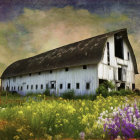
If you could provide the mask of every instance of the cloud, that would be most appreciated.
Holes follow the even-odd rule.
[[[49,10],[36,10],[24,8],[24,13],[19,16],[13,20],[4,23],[0,21],[0,54],[1,58],[0,60],[1,66],[0,68],[2,72],[6,66],[18,59],[24,58],[35,55],[39,53],[53,49],[64,45],[84,39],[104,33],[110,31],[122,28],[128,28],[129,34],[130,32],[132,42],[134,42],[135,50],[137,51],[137,57],[139,53],[138,44],[139,43],[135,43],[136,36],[138,38],[139,33],[136,34],[132,33],[134,28],[131,24],[131,19],[127,16],[125,14],[112,12],[108,15],[104,16],[96,14],[92,14],[87,10],[81,9],[77,10],[68,6],[63,8],[53,8]]]

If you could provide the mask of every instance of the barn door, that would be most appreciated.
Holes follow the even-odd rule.
[[[50,85],[51,93],[54,94],[52,93],[56,94],[56,81],[50,81]]]

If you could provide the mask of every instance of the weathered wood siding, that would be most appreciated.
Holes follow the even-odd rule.
[[[48,84],[50,89],[50,82],[52,81],[56,81],[56,89],[51,89],[51,92],[55,92],[57,94],[62,93],[68,90],[67,88],[67,84],[70,83],[71,85],[71,90],[73,89],[78,94],[84,94],[95,93],[95,91],[98,86],[97,70],[97,66],[95,65],[87,65],[87,69],[83,69],[83,66],[69,68],[69,71],[65,71],[65,69],[61,69],[55,70],[51,73],[49,71],[45,72],[43,72],[39,75],[38,73],[34,74],[30,75],[32,76],[27,75],[20,77],[13,78],[7,79],[2,80],[2,86],[3,86],[5,90],[8,85],[10,87],[10,91],[12,91],[12,87],[14,88],[14,85],[16,89],[15,90],[20,93],[21,94],[32,93],[30,92],[37,93],[41,92],[40,93],[44,92],[46,88],[46,84]],[[86,83],[89,82],[90,84],[90,89],[87,90],[86,87]],[[78,83],[80,84],[80,88],[78,89],[76,89],[76,83]],[[60,89],[60,84],[63,84],[63,89]],[[27,85],[29,85],[29,89],[27,91]],[[41,89],[41,84],[43,85],[43,89]],[[38,85],[38,89],[35,88],[36,85]],[[31,85],[33,85],[33,89],[31,89]],[[18,86],[20,88],[19,92],[18,90]],[[21,88],[21,87],[23,88],[21,92]]]
[[[124,55],[124,60],[119,58],[115,57],[115,51],[114,40],[114,36],[110,37],[107,40],[105,48],[104,53],[102,60],[98,65],[98,75],[99,79],[104,79],[114,81],[112,82],[118,81],[118,67],[121,67],[122,66],[126,68],[126,77],[125,74],[123,75],[123,79],[127,78],[126,79],[126,86],[130,88],[132,88],[132,83],[135,83],[135,77],[134,68],[132,60],[131,54],[129,50],[125,41],[123,39]],[[109,42],[110,59],[110,65],[108,65],[107,58],[107,42]],[[127,54],[129,51],[129,61],[128,58],[128,54]]]

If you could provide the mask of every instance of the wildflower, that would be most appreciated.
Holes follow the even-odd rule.
[[[85,139],[85,133],[84,132],[80,132],[79,136],[80,134],[80,139],[83,140]]]
[[[21,138],[17,135],[12,138],[15,140],[19,140]]]
[[[18,111],[19,114],[23,114],[23,111]]]
[[[32,106],[27,106],[27,109],[30,109],[31,107]]]
[[[22,127],[16,130],[18,132],[22,132],[23,128]]]
[[[32,133],[29,134],[31,138],[33,135],[33,133]]]

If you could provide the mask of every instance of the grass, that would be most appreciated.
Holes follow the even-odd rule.
[[[98,118],[103,111],[107,111],[111,113],[113,111],[109,108],[111,107],[115,108],[127,103],[130,104],[136,101],[140,103],[140,96],[133,95],[123,96],[110,96],[106,98],[99,96],[94,101],[88,100],[80,100],[82,99],[72,100],[63,99],[60,97],[55,97],[45,96],[41,94],[33,95],[23,97],[17,96],[10,96],[12,95],[5,96],[1,96],[0,99],[0,139],[5,139],[9,140],[16,139],[42,139],[54,139],[71,138],[75,139],[79,138],[79,133],[84,132],[86,136],[86,139],[90,138],[91,139],[95,138],[98,139],[103,139],[105,136],[102,125],[97,125]]]

